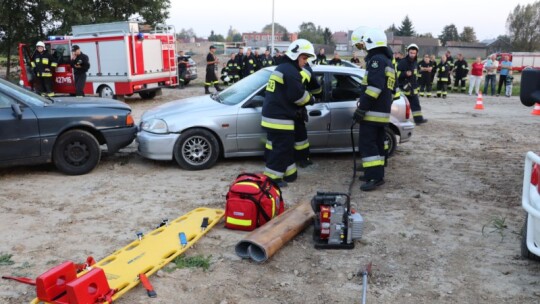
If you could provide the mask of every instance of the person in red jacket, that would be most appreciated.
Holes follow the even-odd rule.
[[[475,90],[475,94],[478,95],[479,93],[479,89],[483,74],[483,68],[484,66],[481,61],[481,57],[477,57],[474,63],[472,63],[471,68],[471,73],[469,83],[469,95],[472,95],[473,88],[473,86]]]

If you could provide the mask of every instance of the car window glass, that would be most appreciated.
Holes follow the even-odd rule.
[[[0,79],[0,89],[7,92],[16,99],[24,102],[30,104],[38,106],[43,106],[46,104],[50,104],[53,102],[48,99],[28,90],[13,84],[7,81]]]
[[[52,46],[52,56],[56,61],[59,64],[63,64],[68,63],[70,62],[70,58],[69,47],[67,43],[63,44],[56,44]]]
[[[357,76],[345,74],[330,74],[331,91],[330,92],[330,102],[349,101],[354,100],[360,97],[361,78]]]
[[[322,92],[319,94],[314,95],[315,99],[315,103],[324,102],[324,74],[320,73],[315,73],[315,78],[316,76],[317,81],[321,87],[322,88]]]
[[[219,94],[220,100],[225,104],[230,105],[234,105],[244,100],[249,96],[262,87],[267,83],[272,71],[264,69],[266,70],[261,70],[243,79],[239,82],[233,85],[220,93]]]
[[[0,92],[0,108],[10,108],[12,103],[15,103],[15,101],[11,98]]]

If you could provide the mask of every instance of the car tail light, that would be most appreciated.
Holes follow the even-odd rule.
[[[408,99],[405,97],[404,97],[406,105],[406,107],[405,118],[408,119],[410,118],[411,110],[410,104]]]
[[[133,126],[134,124],[134,120],[130,112],[126,117],[126,125],[129,126]]]
[[[135,85],[134,87],[133,85],[133,90],[139,90],[143,88],[143,85]]]
[[[535,164],[534,163],[533,168],[531,175],[531,184],[537,187],[537,192],[540,193],[540,182],[539,184],[540,178],[540,168],[539,164]]]

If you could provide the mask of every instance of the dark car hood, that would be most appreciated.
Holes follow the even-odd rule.
[[[56,106],[80,108],[94,108],[98,107],[103,108],[108,108],[121,109],[131,111],[130,106],[123,102],[111,99],[95,97],[86,97],[82,98],[78,97],[54,97],[54,103],[48,106]]]

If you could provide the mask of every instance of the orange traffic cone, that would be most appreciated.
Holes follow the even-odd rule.
[[[536,102],[538,103],[535,103],[533,110],[531,113],[533,115],[540,115],[540,103]]]
[[[484,108],[483,103],[483,99],[482,94],[483,93],[479,92],[477,98],[476,104],[474,109],[481,110],[485,109]]]

